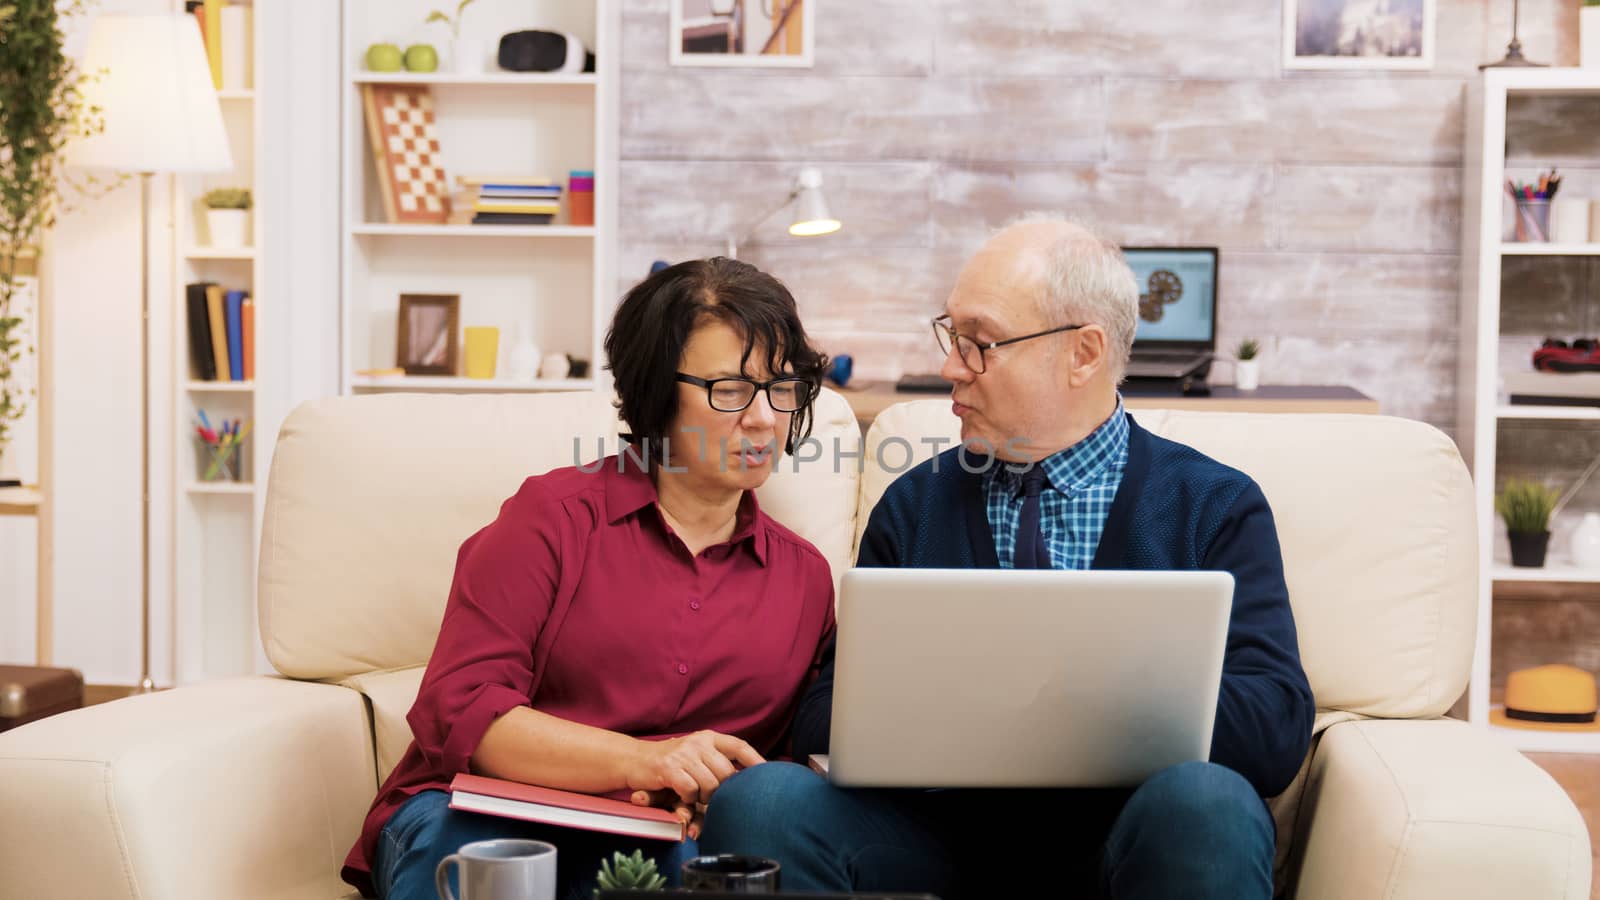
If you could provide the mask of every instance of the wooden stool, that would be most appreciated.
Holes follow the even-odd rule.
[[[84,693],[82,673],[72,669],[0,665],[0,732],[61,712],[79,708],[83,705]]]

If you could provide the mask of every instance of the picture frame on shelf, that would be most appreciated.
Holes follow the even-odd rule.
[[[1283,65],[1285,69],[1322,70],[1428,70],[1434,67],[1436,0],[1391,0],[1379,5],[1366,0],[1284,0]]]
[[[813,66],[816,0],[670,0],[669,63],[676,66],[768,67],[808,68]]]
[[[407,375],[456,375],[458,367],[459,325],[459,295],[423,294],[401,294],[398,308],[396,364]]]

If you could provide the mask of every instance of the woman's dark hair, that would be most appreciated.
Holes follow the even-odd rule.
[[[744,340],[740,368],[747,373],[751,356],[759,349],[767,355],[767,370],[774,375],[791,373],[812,383],[814,395],[827,364],[827,357],[810,345],[800,321],[794,297],[780,281],[749,264],[722,257],[678,263],[654,273],[628,292],[618,307],[604,343],[608,369],[613,375],[620,413],[632,432],[623,436],[654,460],[664,459],[660,442],[672,427],[678,407],[678,373],[683,351],[693,330],[707,319],[725,322]],[[791,417],[786,453],[810,434],[813,412],[809,403]]]

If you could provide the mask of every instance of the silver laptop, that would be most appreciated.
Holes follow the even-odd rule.
[[[1215,351],[1218,269],[1218,250],[1213,247],[1124,247],[1123,252],[1136,277],[1140,289],[1139,314],[1127,377],[1181,379],[1204,373]]]
[[[1069,571],[852,569],[842,579],[829,755],[810,760],[835,785],[869,787],[1091,787],[1135,785],[1172,764],[1208,759],[1233,591],[1233,576],[1224,572]]]

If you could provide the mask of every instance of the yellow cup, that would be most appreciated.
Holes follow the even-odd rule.
[[[495,377],[497,362],[499,335],[499,329],[495,327],[469,326],[464,329],[465,341],[465,374],[467,378],[490,379]]]

